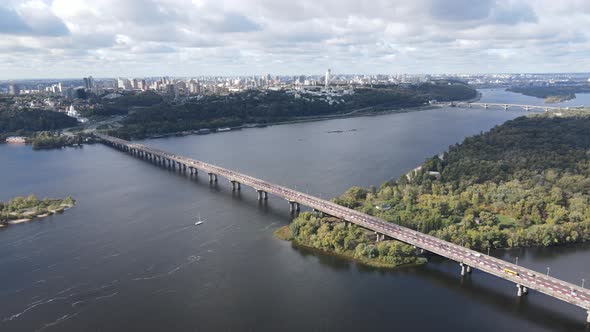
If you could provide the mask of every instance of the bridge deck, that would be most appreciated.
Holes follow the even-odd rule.
[[[202,171],[222,176],[231,181],[235,181],[309,207],[376,232],[397,240],[417,247],[515,283],[588,310],[590,320],[590,290],[578,286],[550,276],[478,252],[386,221],[304,193],[240,173],[194,159],[181,156],[146,146],[104,135],[96,134],[103,142],[120,147],[125,147],[177,162]],[[504,269],[516,271],[518,275],[506,273]]]
[[[574,109],[580,109],[584,108],[584,105],[574,106],[567,106],[561,107],[557,106],[535,105],[516,104],[498,103],[474,102],[453,102],[449,103],[436,103],[436,105],[441,106],[448,106],[450,105],[458,107],[469,107],[474,106],[487,108],[487,107],[516,108],[520,108],[524,110],[532,110],[534,109],[546,111],[560,111]]]

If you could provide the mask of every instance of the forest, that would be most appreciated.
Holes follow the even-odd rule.
[[[339,114],[370,107],[375,111],[425,105],[431,99],[446,100],[462,100],[472,98],[476,95],[476,91],[462,83],[452,83],[445,82],[438,84],[424,84],[413,87],[402,87],[395,85],[372,88],[357,88],[353,94],[334,98],[334,102],[330,104],[325,99],[302,92],[299,99],[283,91],[270,91],[254,90],[226,95],[205,96],[180,104],[166,102],[130,109],[122,127],[108,133],[124,139],[145,137],[149,135],[170,133],[207,128],[215,128],[239,126],[246,123],[259,123],[278,122],[303,117]]]
[[[384,183],[378,188],[352,188],[333,200],[338,204],[355,209],[397,224],[414,229],[469,248],[484,251],[489,248],[503,248],[533,246],[551,246],[590,241],[590,134],[590,115],[578,112],[560,116],[548,114],[516,118],[488,131],[465,139],[461,144],[451,145],[446,153],[428,158],[419,169]],[[296,233],[297,239],[319,249],[336,250],[326,246],[319,228],[301,225],[307,223],[304,216],[293,221],[297,228],[311,228],[310,232]],[[331,233],[328,238],[337,236]]]
[[[55,149],[70,146],[76,145],[80,146],[89,139],[90,135],[88,134],[79,133],[74,135],[68,135],[68,136],[57,133],[46,131],[41,131],[33,134],[27,138],[27,143],[31,143],[33,150],[48,149]]]
[[[540,98],[548,99],[554,97],[560,97],[561,101],[570,99],[574,99],[576,93],[590,93],[590,85],[575,85],[553,86],[520,86],[512,87],[506,90],[509,91],[519,93],[529,96]]]
[[[33,132],[40,131],[57,130],[78,125],[77,120],[62,113],[42,110],[22,109],[16,109],[9,103],[9,99],[0,98],[0,141],[3,141],[3,138],[13,135],[25,135]]]

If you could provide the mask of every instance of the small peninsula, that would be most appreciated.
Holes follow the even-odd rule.
[[[590,113],[586,111],[569,111],[564,113],[527,116],[511,120],[484,133],[465,139],[463,143],[451,146],[447,152],[428,159],[418,168],[396,180],[387,181],[378,188],[352,188],[333,201],[339,204],[465,247],[485,252],[487,249],[536,246],[556,246],[590,241]],[[394,240],[377,242],[370,232],[331,217],[302,213],[290,225],[277,230],[276,236],[305,246],[355,259],[370,265],[394,266],[424,262],[424,258],[410,246]]]
[[[34,219],[43,218],[53,214],[60,213],[74,206],[76,202],[73,198],[69,196],[63,199],[55,199],[45,198],[41,200],[34,195],[31,195],[27,197],[16,197],[6,202],[0,201],[0,228],[10,224],[15,224],[30,221]]]

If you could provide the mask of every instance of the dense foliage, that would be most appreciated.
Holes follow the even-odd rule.
[[[142,108],[131,109],[123,127],[109,133],[123,138],[142,137],[153,134],[160,134],[207,128],[214,128],[238,126],[247,123],[262,123],[283,121],[299,117],[318,116],[345,113],[360,109],[371,108],[375,110],[420,106],[433,99],[445,100],[473,98],[476,94],[475,90],[463,84],[425,84],[413,87],[388,86],[382,87],[356,89],[354,94],[330,97],[301,93],[297,96],[281,91],[261,91],[257,90],[221,96],[207,96],[180,104],[162,103]]]
[[[419,264],[425,262],[424,258],[420,258],[415,255],[415,249],[411,246],[395,241],[386,241],[375,243],[374,237],[370,235],[367,231],[354,225],[346,226],[344,223],[332,218],[319,218],[310,213],[302,213],[289,225],[293,239],[297,244],[322,250],[331,252],[356,259],[363,262],[375,265],[391,267],[408,264]]]
[[[3,103],[4,107],[0,106],[0,138],[14,134],[18,135],[36,131],[49,130],[55,130],[75,126],[78,124],[77,120],[63,113],[41,110],[17,109]]]
[[[80,134],[69,136],[62,135],[46,131],[42,131],[44,132],[39,132],[32,135],[26,141],[31,144],[33,149],[48,149],[61,148],[67,146],[77,145],[81,145],[85,140],[85,135]]]
[[[81,114],[86,117],[108,116],[119,115],[125,115],[134,108],[148,107],[161,104],[164,100],[162,96],[152,91],[149,91],[141,93],[130,93],[117,98],[110,99],[97,97],[92,99],[92,103],[97,107],[89,108],[84,108],[80,110]]]
[[[34,194],[27,197],[17,197],[7,202],[0,201],[0,225],[5,224],[12,220],[29,219],[37,216],[62,212],[65,209],[74,205],[76,201],[71,197],[67,197],[64,199],[54,199],[44,198],[43,200],[39,200]]]
[[[573,86],[521,86],[513,87],[506,90],[522,94],[539,98],[546,98],[560,96],[564,100],[571,99],[575,98],[575,93],[590,93],[590,85],[577,85]]]
[[[461,144],[452,146],[442,159],[438,156],[428,159],[419,170],[402,177],[397,181],[386,182],[378,189],[353,188],[335,200],[339,204],[360,210],[398,224],[418,230],[467,247],[482,249],[490,247],[546,246],[590,240],[590,134],[590,115],[560,117],[546,116],[521,117],[494,128],[489,132],[468,138]]]

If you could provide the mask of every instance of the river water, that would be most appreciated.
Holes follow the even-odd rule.
[[[0,229],[0,331],[238,331],[317,330],[350,331],[372,328],[407,331],[587,331],[584,311],[535,292],[518,299],[515,285],[477,271],[462,279],[456,263],[434,257],[427,266],[386,270],[369,268],[341,259],[296,249],[272,236],[275,229],[290,222],[287,202],[271,196],[267,204],[258,204],[255,191],[246,187],[236,194],[223,179],[213,188],[202,174],[196,179],[173,173],[99,144],[56,151],[34,151],[24,146],[0,145],[0,200],[33,193],[41,197],[73,196],[79,203],[62,215]],[[464,109],[456,108],[275,126],[218,134],[147,140],[145,144],[207,161],[323,197],[332,197],[352,186],[372,186],[403,174],[455,142],[523,114],[519,111]],[[549,266],[552,275],[577,283],[584,277],[590,281],[590,246],[581,245],[561,248],[496,251],[491,254],[502,257],[542,272]],[[503,102],[521,102],[522,96],[496,90],[483,90],[483,101],[503,95]],[[202,226],[193,226],[198,215],[206,220]]]

